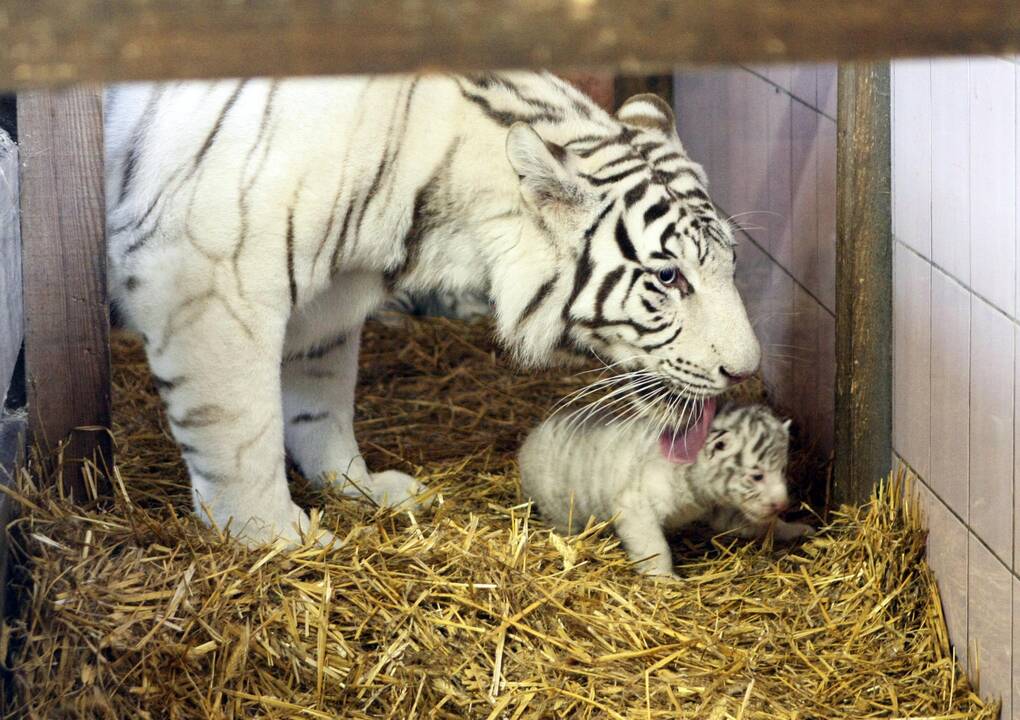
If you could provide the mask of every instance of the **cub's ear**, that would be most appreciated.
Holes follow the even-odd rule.
[[[789,432],[790,429],[792,424],[792,419],[787,419],[782,423],[782,427],[784,431]]]
[[[655,94],[646,93],[633,96],[625,101],[616,114],[616,118],[626,125],[650,129],[658,130],[667,135],[675,135],[677,131],[674,113],[667,103]]]
[[[511,126],[506,139],[507,158],[520,179],[522,194],[537,210],[549,209],[553,206],[565,207],[580,204],[584,197],[576,176],[571,168],[571,154],[561,146],[543,140],[531,126],[523,122],[517,122]]]

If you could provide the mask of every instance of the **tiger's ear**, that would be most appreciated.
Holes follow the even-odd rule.
[[[674,113],[667,103],[658,96],[650,93],[645,93],[633,96],[626,100],[616,113],[616,118],[626,125],[643,128],[658,130],[668,135],[677,133]]]
[[[565,207],[580,204],[583,199],[583,193],[575,175],[570,166],[569,152],[560,146],[543,140],[531,126],[523,122],[516,122],[510,128],[506,141],[506,151],[509,162],[520,179],[522,193],[533,206],[540,210],[556,206]]]

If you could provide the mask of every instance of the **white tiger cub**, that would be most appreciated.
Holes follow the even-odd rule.
[[[656,436],[653,424],[641,422],[622,427],[600,417],[577,428],[566,418],[554,415],[530,433],[518,454],[523,495],[533,500],[542,516],[565,535],[583,529],[591,517],[612,523],[628,554],[642,573],[674,577],[671,553],[664,533],[704,520],[717,532],[729,531],[746,538],[763,537],[772,527],[775,539],[787,541],[812,532],[810,526],[777,518],[790,505],[785,474],[789,441],[789,421],[783,422],[763,405],[725,408],[713,418],[706,442],[690,463],[678,462],[675,444],[682,441],[674,432]]]
[[[310,517],[291,500],[285,473],[285,449],[308,477],[337,483],[344,491],[392,504],[411,502],[422,488],[414,478],[396,471],[369,472],[352,431],[361,323],[393,291],[489,292],[500,337],[526,365],[593,352],[625,368],[646,370],[644,411],[663,412],[684,398],[700,398],[712,413],[712,397],[757,368],[760,351],[733,281],[735,255],[731,230],[719,218],[705,190],[704,172],[683,151],[669,106],[651,95],[632,98],[612,117],[566,83],[547,73],[490,74],[241,80],[115,86],[106,95],[108,251],[112,293],[127,323],[143,334],[149,362],[168,409],[171,428],[189,468],[196,508],[204,517],[255,544],[276,537],[298,543]]]

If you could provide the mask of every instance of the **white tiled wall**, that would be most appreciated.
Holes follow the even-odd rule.
[[[931,450],[929,471],[926,477],[934,490],[958,516],[967,517],[969,504],[968,484],[960,479],[969,477],[970,459],[970,362],[971,297],[966,289],[938,270],[931,270],[931,311],[939,321],[931,324]],[[905,412],[900,408],[901,418]]]
[[[774,66],[687,71],[676,75],[676,98],[679,133],[690,155],[705,166],[713,200],[745,230],[738,251],[738,282],[763,347],[763,372],[778,401],[795,416],[826,455],[832,447],[835,322],[834,313],[836,142],[836,75],[834,66]]]
[[[980,693],[1004,698],[1003,717],[1020,720],[1020,495],[1014,488],[1020,465],[1020,277],[1017,266],[1020,193],[1018,186],[1020,64],[997,58],[897,61],[893,66],[894,377],[894,448],[923,477],[922,495],[929,517],[929,558],[940,585],[948,627],[962,664],[980,675]],[[827,448],[831,448],[834,357],[834,311],[836,88],[834,68],[827,66],[756,66],[679,73],[675,84],[680,132],[690,154],[705,165],[714,200],[747,229],[738,253],[738,281],[765,351],[764,373],[779,399]]]
[[[1020,65],[1000,57],[904,61],[893,64],[894,349],[894,449],[924,480],[921,494],[929,517],[929,558],[939,583],[950,634],[959,655],[979,678],[981,695],[1003,697],[1003,718],[1020,719],[1020,494],[1015,483],[1020,471],[1020,278],[1018,274],[1018,166]]]
[[[931,265],[902,245],[894,247],[894,274],[895,282],[893,290],[894,328],[893,349],[894,367],[902,371],[895,374],[893,405],[893,444],[921,475],[927,476],[929,471],[931,402],[930,342],[931,332],[930,300],[932,279]]]
[[[966,285],[970,280],[970,106],[969,92],[963,90],[969,86],[969,63],[952,60],[936,60],[931,63],[931,106],[939,108],[938,112],[931,115],[932,146],[931,161],[931,194],[940,200],[931,206],[932,233],[931,238],[932,260]],[[908,123],[901,121],[898,127],[905,127]],[[898,144],[910,143],[908,138]]]
[[[1013,470],[1013,441],[1014,329],[1009,319],[983,300],[974,297],[971,303],[971,357],[970,422],[970,444],[974,451],[970,455],[970,476],[976,491],[969,494],[969,523],[1002,562],[1008,563],[1012,560]]]
[[[969,532],[959,519],[923,484],[919,489],[929,529],[928,546],[928,561],[937,578],[943,603],[943,609],[950,637],[955,641],[957,658],[965,668],[969,662],[965,650],[968,624],[969,562]]]
[[[893,221],[898,239],[924,256],[929,256],[931,251],[931,221],[932,155],[931,90],[930,69],[928,61],[898,63],[895,72],[895,118],[892,130],[892,160],[895,171],[892,180],[892,191],[896,201],[893,207]]]

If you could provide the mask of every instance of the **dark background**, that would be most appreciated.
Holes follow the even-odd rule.
[[[15,107],[15,96],[11,94],[0,94],[0,128],[8,133],[12,139],[17,140],[16,112]]]

